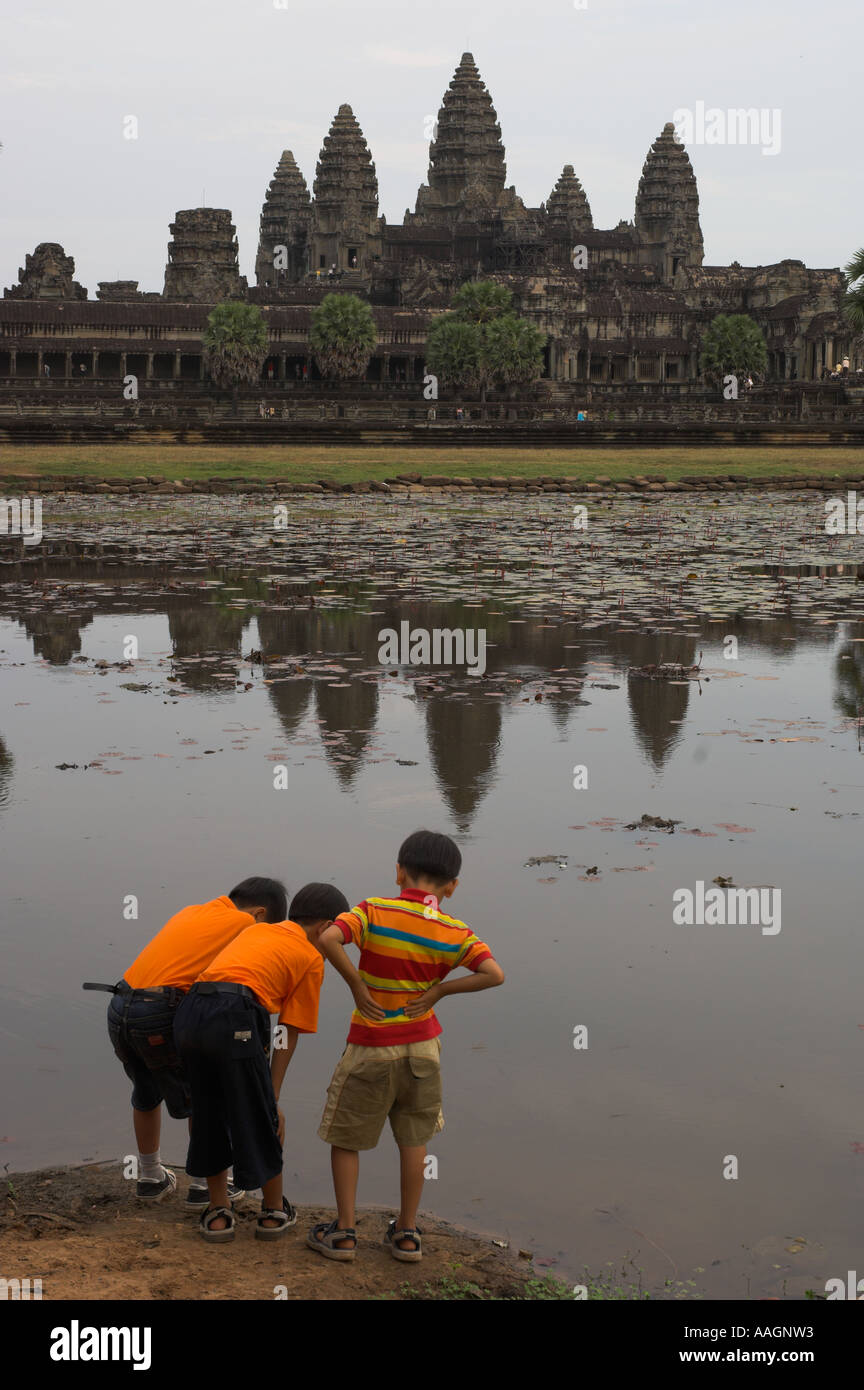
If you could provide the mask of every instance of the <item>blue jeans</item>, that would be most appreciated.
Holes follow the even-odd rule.
[[[108,1007],[107,1019],[109,1035],[116,1054],[133,1084],[132,1106],[139,1111],[154,1110],[164,1101],[171,1117],[181,1119],[188,1118],[192,1112],[189,1087],[181,1068],[174,1040],[174,1015],[185,994],[178,989],[154,996],[121,985],[121,992],[113,996]]]

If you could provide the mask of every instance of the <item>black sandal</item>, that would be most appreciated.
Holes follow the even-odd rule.
[[[202,1214],[199,1221],[199,1231],[202,1239],[212,1243],[225,1243],[233,1240],[235,1233],[235,1219],[233,1211],[229,1208],[224,1207],[208,1208]],[[212,1230],[212,1222],[219,1217],[225,1218],[227,1223],[224,1228],[217,1230]]]
[[[263,1204],[256,1222],[255,1237],[262,1240],[275,1240],[281,1238],[289,1228],[295,1225],[297,1220],[297,1211],[283,1195],[281,1210],[266,1208]],[[266,1219],[276,1220],[279,1224],[273,1227],[266,1227],[261,1224]]]

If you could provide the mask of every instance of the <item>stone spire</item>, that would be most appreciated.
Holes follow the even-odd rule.
[[[54,243],[40,243],[32,254],[27,254],[24,267],[19,269],[19,283],[4,291],[4,297],[31,300],[87,300],[87,290],[74,280],[74,258],[66,255],[62,245]]]
[[[194,303],[216,304],[227,298],[240,297],[247,288],[246,278],[239,275],[238,245],[230,209],[197,208],[179,211],[170,227],[173,240],[169,243],[163,295],[166,299]]]
[[[427,222],[449,222],[474,219],[493,214],[503,199],[506,176],[505,152],[492,98],[480,76],[472,55],[464,52],[439,110],[435,137],[430,144],[428,182],[419,189],[415,216]]]
[[[635,227],[643,247],[643,260],[656,264],[666,279],[671,279],[680,265],[700,266],[705,255],[699,216],[699,199],[696,179],[688,154],[676,135],[674,123],[668,122],[652,146],[644,164],[636,198]]]
[[[564,168],[546,205],[549,221],[556,228],[567,228],[574,236],[593,229],[593,220],[589,202],[579,179],[575,177],[574,166],[567,164]]]
[[[350,105],[342,104],[324,141],[317,165],[313,191],[313,253],[311,269],[327,272],[334,263],[338,271],[358,279],[369,279],[372,261],[381,254],[381,232],[378,214],[378,187],[375,167],[364,136]]]
[[[308,187],[291,151],[286,149],[282,155],[266,194],[260,220],[260,235],[256,266],[256,281],[259,286],[277,286],[299,280],[307,268],[308,240],[311,229],[312,209]]]

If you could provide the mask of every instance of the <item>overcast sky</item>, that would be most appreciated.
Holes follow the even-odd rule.
[[[817,6],[798,0],[474,0],[308,0],[125,0],[79,0],[76,6],[0,0],[0,197],[0,288],[14,283],[25,255],[40,241],[59,241],[75,259],[77,276],[94,298],[98,280],[137,279],[144,290],[162,290],[170,222],[177,210],[203,205],[231,208],[239,236],[241,269],[252,283],[262,200],[282,150],[291,148],[311,188],[321,142],[340,103],[351,103],[376,161],[382,213],[399,223],[425,177],[429,157],[423,124],[435,114],[463,50],[472,52],[496,106],[507,155],[508,181],[531,207],[547,198],[564,164],[571,162],[584,185],[598,228],[632,219],[639,174],[650,144],[677,110],[764,108],[772,145],[780,134],[780,153],[765,156],[758,145],[696,144],[688,148],[699,182],[706,264],[767,264],[792,256],[818,267],[844,265],[864,240],[864,183],[861,176],[862,3],[852,0]],[[124,139],[124,120],[137,118],[138,139]]]

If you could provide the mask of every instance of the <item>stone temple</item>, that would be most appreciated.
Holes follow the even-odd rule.
[[[264,197],[253,287],[240,274],[236,230],[228,209],[199,208],[179,211],[173,221],[162,293],[143,293],[133,281],[100,282],[95,300],[74,279],[74,262],[57,243],[40,243],[0,302],[0,379],[8,384],[23,377],[104,378],[135,372],[145,379],[192,381],[202,378],[201,336],[210,307],[226,298],[245,298],[261,306],[271,332],[271,355],[264,369],[265,379],[294,381],[303,369],[315,376],[307,339],[310,311],[330,290],[353,291],[371,302],[380,337],[366,377],[410,381],[422,376],[425,336],[433,316],[447,309],[458,286],[470,277],[493,276],[512,289],[516,308],[547,335],[544,375],[557,383],[619,385],[697,383],[699,343],[706,324],[718,313],[748,313],[761,325],[768,347],[770,380],[816,380],[858,348],[842,318],[844,279],[839,268],[811,269],[795,259],[758,267],[705,265],[696,177],[686,150],[667,123],[649,148],[638,183],[633,217],[608,230],[595,227],[588,195],[571,164],[566,164],[540,207],[527,207],[507,178],[504,143],[493,102],[470,53],[464,53],[443,98],[429,148],[429,171],[401,225],[390,225],[379,212],[378,179],[371,153],[351,105],[340,105],[321,149],[311,190],[291,151],[283,151]]]

